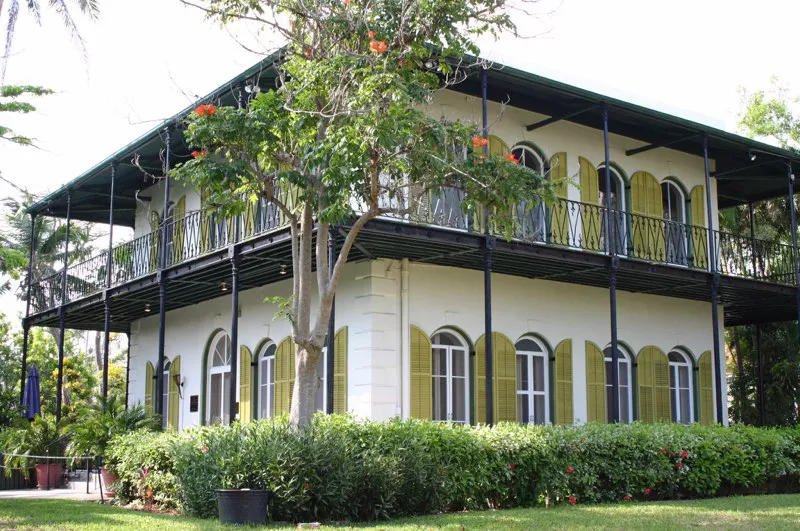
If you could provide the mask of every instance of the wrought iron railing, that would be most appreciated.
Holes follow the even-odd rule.
[[[709,231],[705,228],[642,215],[612,210],[614,252],[622,257],[699,270],[709,270]],[[166,219],[166,266],[172,266],[285,226],[287,220],[272,203],[250,203],[241,215],[226,218],[211,210],[192,211],[179,219]],[[563,199],[548,207],[537,198],[516,206],[512,238],[523,242],[574,249],[595,253],[607,252],[606,208],[593,204]],[[793,255],[791,246],[775,242],[745,238],[713,230],[717,269],[721,274],[784,284],[793,284]],[[427,225],[480,234],[485,232],[485,213],[468,211],[463,208],[463,192],[454,188],[415,197],[404,216],[390,216],[394,221]],[[162,249],[160,229],[112,248],[111,287],[154,273],[159,269]],[[66,300],[71,301],[99,292],[106,286],[107,251],[68,267]],[[61,302],[63,278],[60,272],[32,284],[32,304],[37,312],[57,307]],[[489,231],[495,230],[490,221]]]

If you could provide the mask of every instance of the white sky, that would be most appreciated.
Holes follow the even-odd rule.
[[[201,14],[175,0],[102,0],[100,21],[93,23],[82,21],[81,30],[87,42],[88,60],[84,59],[53,13],[46,13],[44,27],[37,27],[27,12],[22,12],[6,83],[40,84],[59,92],[36,102],[39,112],[21,117],[2,117],[3,123],[36,138],[40,150],[0,144],[0,169],[4,177],[40,195],[56,189],[154,126],[256,62],[260,57],[243,49],[226,31],[204,20]],[[800,91],[800,69],[796,69],[796,39],[789,23],[800,18],[800,3],[783,0],[673,0],[665,2],[634,0],[542,0],[536,11],[543,14],[537,18],[518,18],[519,31],[536,38],[482,43],[482,56],[529,71],[735,132],[740,104],[739,86],[752,91],[767,86],[772,75]],[[253,44],[255,36],[244,27],[237,32],[242,40]],[[0,199],[13,191],[0,181]],[[262,49],[270,51],[276,43],[267,41]],[[0,298],[0,307],[7,307],[8,297]]]

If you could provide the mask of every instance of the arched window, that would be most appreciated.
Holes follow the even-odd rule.
[[[468,350],[466,342],[451,331],[441,331],[432,336],[432,377],[433,421],[450,421],[464,423],[469,423],[469,368]]]
[[[208,388],[207,392],[208,400],[207,407],[209,424],[220,423],[228,424],[230,420],[230,388],[232,384],[231,363],[231,344],[229,336],[221,330],[214,338],[208,353]]]
[[[315,396],[315,407],[317,411],[327,411],[327,375],[328,371],[327,356],[327,345],[322,348],[321,364],[317,370],[317,376],[319,383]]]
[[[623,178],[613,166],[609,166],[611,189],[608,193],[606,189],[605,166],[598,167],[598,204],[602,213],[600,221],[601,243],[601,249],[606,249],[606,227],[605,220],[608,195],[610,196],[613,213],[612,220],[614,224],[614,246],[617,254],[625,254],[627,232],[625,186]]]
[[[545,240],[546,229],[545,222],[545,206],[541,198],[522,202],[517,205],[516,220],[514,231],[514,237],[524,240],[541,242]],[[512,149],[512,154],[518,159],[520,164],[530,169],[540,175],[544,174],[544,160],[538,152],[530,146],[524,144],[516,146]]]
[[[547,351],[538,339],[531,337],[524,337],[516,343],[517,383],[517,416],[520,423],[546,424],[549,420],[548,387],[548,360]]]
[[[168,265],[170,265],[174,262],[175,228],[175,205],[171,204],[168,209],[167,215],[165,219],[166,227],[166,248],[167,252],[166,256]]]
[[[685,353],[678,351],[671,351],[668,356],[669,361],[670,381],[670,389],[672,420],[677,423],[686,424],[693,422],[693,411],[692,364],[688,357]]]
[[[686,200],[679,186],[670,181],[665,181],[661,184],[662,194],[662,203],[665,226],[666,256],[668,262],[683,265],[687,265],[687,248],[686,213],[685,208]]]
[[[273,417],[275,409],[275,364],[276,344],[269,342],[263,346],[258,354],[257,362],[258,372],[258,418],[269,418]]]
[[[166,429],[168,426],[169,398],[170,378],[170,372],[171,362],[165,359],[163,370],[162,387],[161,391],[162,397],[162,409],[163,413],[161,418],[162,428]]]
[[[632,419],[632,379],[631,364],[632,356],[628,353],[621,346],[618,350],[618,370],[619,392],[619,422],[630,423]],[[612,351],[611,347],[607,347],[604,351],[606,375],[606,386],[607,422],[613,422],[613,412],[612,408],[613,400],[612,371]]]

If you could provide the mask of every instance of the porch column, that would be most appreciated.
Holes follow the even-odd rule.
[[[720,357],[719,325],[718,304],[718,289],[720,278],[717,268],[716,236],[713,223],[714,215],[711,198],[710,181],[709,146],[708,137],[704,135],[703,144],[706,199],[707,223],[709,234],[709,265],[711,276],[711,289],[712,323],[714,366],[716,379],[715,384],[716,411],[717,423],[723,423],[722,383],[724,377]]]
[[[34,256],[35,234],[35,215],[31,214],[31,231],[29,241],[29,261],[27,269],[26,288],[26,304],[25,317],[23,320],[23,333],[22,356],[20,387],[20,404],[22,404],[24,399],[24,389],[26,381],[27,371],[27,360],[28,340],[30,327],[29,322],[30,311],[31,285],[32,269]]]
[[[752,274],[753,278],[758,278],[757,270],[757,266],[756,247],[754,233],[754,211],[752,202],[748,202],[749,224],[750,233],[751,255],[751,264],[753,272]]]
[[[788,196],[788,204],[789,208],[793,249],[793,268],[796,305],[796,314],[799,327],[800,325],[800,263],[798,255],[798,242],[796,216],[796,209],[794,199],[794,176],[792,172],[792,166],[789,160],[787,166],[789,191]]]
[[[166,301],[166,278],[165,271],[167,264],[167,234],[170,188],[170,180],[168,174],[170,167],[170,128],[168,125],[164,130],[165,157],[164,162],[164,176],[165,186],[162,219],[160,231],[161,242],[160,246],[159,269],[157,276],[159,287],[159,324],[158,347],[158,358],[156,370],[155,414],[163,417],[163,384],[163,377],[165,358],[165,335]]]
[[[112,274],[113,260],[112,256],[113,244],[114,208],[115,182],[117,166],[117,162],[115,160],[111,165],[110,199],[109,208],[109,234],[106,267],[106,280],[104,294],[104,343],[103,364],[102,387],[103,408],[105,411],[108,394],[108,368],[110,335],[111,305],[111,298],[109,292],[112,280]]]
[[[606,239],[606,251],[609,257],[609,286],[610,308],[611,356],[612,363],[611,372],[612,397],[611,404],[607,405],[611,408],[612,414],[611,418],[613,422],[620,422],[619,383],[617,307],[616,290],[616,276],[618,264],[618,259],[616,255],[615,238],[616,227],[614,221],[613,205],[611,199],[611,187],[608,118],[608,109],[605,105],[602,112],[603,122],[604,156],[605,163],[604,174],[606,193],[606,214],[605,219]]]
[[[128,331],[126,332],[127,346],[126,367],[125,390],[125,409],[128,410],[129,392],[130,363],[130,327],[128,327]]]
[[[485,340],[485,376],[486,398],[486,425],[492,425],[494,421],[493,416],[493,348],[492,325],[492,257],[495,241],[489,230],[489,210],[484,207],[484,298],[485,330],[484,336]],[[487,68],[481,69],[482,119],[482,138],[488,138],[488,102],[487,95],[488,81]],[[484,148],[484,156],[488,156],[488,143]]]
[[[231,346],[231,383],[229,391],[229,424],[233,424],[238,410],[238,403],[242,401],[239,395],[239,390],[241,386],[237,384],[239,354],[238,335],[239,280],[240,262],[239,250],[235,243],[229,247],[229,256],[231,264],[231,295],[232,299],[231,304],[231,330],[230,334]],[[234,242],[238,241],[239,223],[239,218],[237,215],[234,219],[233,236]],[[236,401],[238,396],[239,402]]]
[[[326,373],[326,414],[334,414],[334,382],[335,360],[335,311],[336,299],[334,295],[331,305],[326,343],[327,356],[325,369]],[[336,256],[336,226],[329,226],[329,232],[328,247],[329,275],[332,275]]]
[[[65,320],[65,305],[67,301],[68,275],[68,265],[70,232],[71,210],[71,193],[67,190],[67,207],[64,257],[62,275],[62,283],[61,304],[59,308],[59,330],[58,353],[57,389],[56,404],[56,421],[60,421],[61,417],[63,382],[64,350]]]
[[[761,332],[760,325],[756,324],[755,327],[755,342],[756,357],[758,365],[757,370],[757,393],[758,405],[759,425],[764,427],[765,421],[764,385],[763,372],[763,359],[761,349]]]

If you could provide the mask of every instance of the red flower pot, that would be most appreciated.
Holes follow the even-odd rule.
[[[63,466],[59,463],[43,464],[36,464],[37,488],[42,490],[56,487],[60,484],[63,473]]]
[[[103,466],[101,469],[101,476],[105,495],[111,497],[115,496],[115,492],[112,488],[113,484],[118,480],[118,476],[109,470],[107,467]]]

